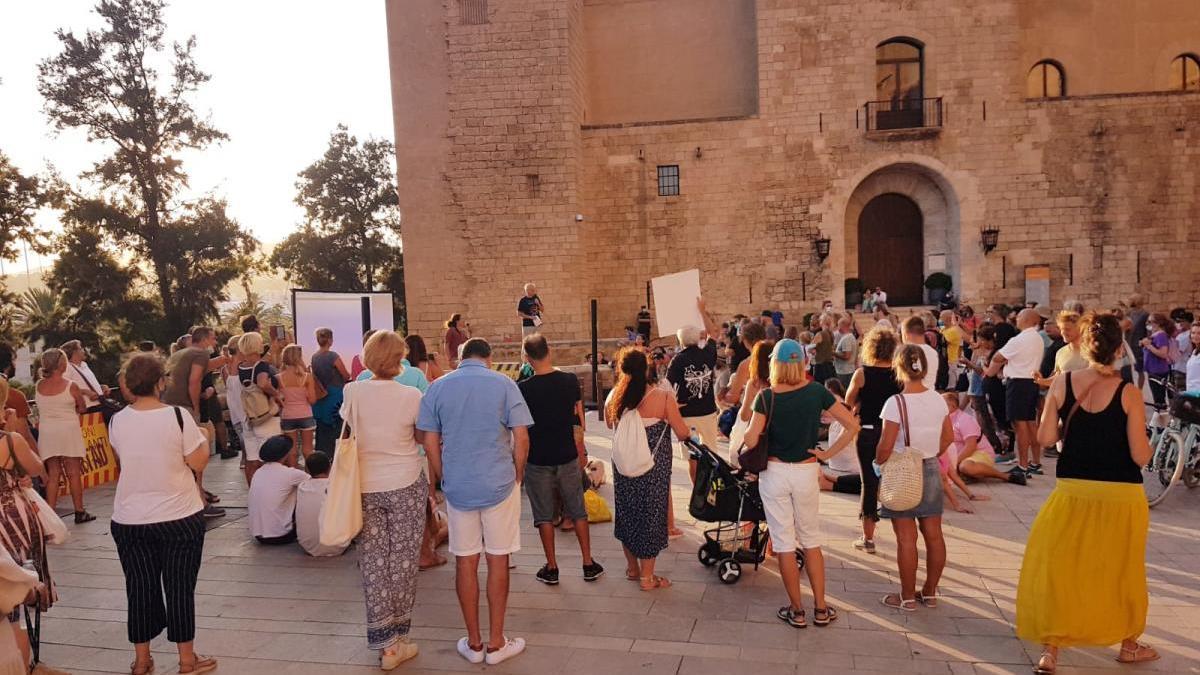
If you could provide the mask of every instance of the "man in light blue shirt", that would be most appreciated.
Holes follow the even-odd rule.
[[[401,363],[402,367],[400,374],[392,378],[395,382],[416,388],[424,394],[429,387],[428,380],[422,371],[412,367],[407,359],[402,359]],[[373,373],[369,370],[363,370],[356,379],[356,381],[364,381],[373,378]]]
[[[505,639],[503,626],[508,593],[508,556],[520,549],[520,492],[529,446],[528,428],[534,421],[517,385],[509,378],[490,369],[491,347],[484,339],[472,338],[464,344],[459,368],[437,379],[424,394],[416,427],[426,433],[424,442],[433,482],[440,480],[446,497],[450,552],[456,556],[456,587],[468,634],[458,641],[457,650],[468,662],[495,665],[524,651],[524,638]],[[489,640],[486,646],[482,640],[478,612],[478,570],[480,554],[485,553],[488,566]]]

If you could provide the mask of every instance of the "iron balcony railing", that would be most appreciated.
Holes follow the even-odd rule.
[[[931,128],[941,128],[943,123],[942,97],[936,98],[912,99],[902,99],[866,102],[865,107],[866,131],[874,131]]]

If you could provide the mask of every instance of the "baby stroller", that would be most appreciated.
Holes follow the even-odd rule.
[[[698,549],[698,560],[706,567],[716,567],[718,577],[724,584],[735,584],[740,578],[742,564],[752,564],[756,570],[765,558],[769,533],[765,522],[765,515],[757,481],[736,470],[726,461],[706,446],[685,441],[691,458],[697,460],[697,473],[689,505],[689,513],[698,520],[717,525],[704,532],[705,543]],[[797,551],[797,563],[802,568],[804,564],[802,552]]]

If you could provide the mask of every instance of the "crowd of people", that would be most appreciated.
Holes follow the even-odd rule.
[[[826,596],[820,505],[822,490],[859,495],[862,532],[852,547],[874,555],[878,520],[892,522],[900,587],[879,601],[903,613],[936,608],[948,551],[940,528],[944,502],[965,513],[986,496],[976,486],[989,479],[1021,486],[1042,473],[1042,457],[1057,457],[1057,486],[1033,525],[1020,578],[1016,629],[1021,637],[1046,645],[1037,672],[1054,672],[1058,647],[1122,642],[1119,661],[1157,659],[1154,650],[1136,641],[1145,625],[1145,500],[1136,485],[1149,454],[1141,387],[1148,383],[1155,406],[1164,403],[1168,385],[1200,392],[1200,326],[1186,310],[1150,314],[1139,296],[1115,311],[1086,312],[1074,302],[1052,317],[1034,307],[992,306],[980,317],[968,306],[896,317],[878,289],[870,295],[871,328],[860,334],[858,317],[825,307],[792,326],[775,310],[718,324],[698,298],[703,325],[681,327],[671,349],[650,349],[643,306],[631,342],[612,360],[617,378],[600,416],[611,427],[634,420],[651,466],[626,476],[614,464],[615,536],[623,546],[626,578],[648,593],[672,587],[654,564],[678,529],[670,496],[674,438],[727,448],[734,466],[740,450],[765,445],[768,463],[756,478],[788,602],[776,614],[791,627],[808,626],[796,558],[803,557],[813,599],[812,624],[825,627],[839,618]],[[0,459],[0,544],[15,563],[30,561],[39,578],[24,598],[48,610],[56,598],[38,508],[23,489],[39,484],[53,510],[64,478],[77,524],[96,519],[83,507],[81,413],[101,413],[120,465],[110,530],[125,573],[133,675],[152,672],[151,641],[163,632],[178,646],[180,673],[207,673],[217,661],[195,652],[195,592],[207,518],[222,517],[218,496],[203,489],[209,457],[240,458],[247,486],[250,536],[262,546],[295,545],[314,556],[340,556],[346,548],[321,544],[320,516],[341,438],[353,437],[361,472],[363,527],[355,541],[362,578],[368,643],[388,671],[418,654],[410,635],[418,571],[446,563],[436,550],[444,541],[454,559],[457,594],[467,632],[456,648],[468,662],[498,664],[523,652],[525,641],[504,631],[511,554],[520,549],[522,487],[546,558],[535,579],[550,586],[561,580],[555,531],[573,530],[582,558],[581,579],[595,583],[606,571],[593,554],[584,491],[588,481],[584,410],[578,377],[558,370],[543,330],[545,306],[530,283],[518,304],[526,369],[518,382],[491,369],[491,348],[458,313],[448,319],[438,355],[418,336],[370,330],[349,367],[335,349],[332,330],[316,330],[317,351],[309,356],[282,334],[265,339],[254,316],[219,349],[216,331],[200,325],[174,343],[166,360],[151,343],[126,359],[116,388],[103,387],[87,365],[87,350],[76,340],[40,354],[35,426],[24,395],[7,381],[14,373],[11,349],[0,350],[0,393],[5,401]],[[897,451],[921,453],[921,501],[912,508],[896,511],[879,504],[880,469]],[[480,560],[487,566],[488,633],[484,636],[479,616]],[[26,664],[30,649],[13,613],[8,616]],[[926,547],[925,578],[918,587],[918,540]],[[1097,556],[1114,562],[1101,571],[1086,563]]]

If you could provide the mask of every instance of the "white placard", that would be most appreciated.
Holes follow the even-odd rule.
[[[698,269],[658,277],[651,280],[659,336],[675,334],[679,328],[686,326],[694,326],[702,330],[705,325],[698,308],[697,301],[701,294],[699,273]]]
[[[367,323],[372,330],[394,330],[392,294],[388,292],[327,292],[295,290],[293,294],[294,317],[297,341],[302,347],[306,362],[316,350],[315,330],[322,327],[329,328],[334,332],[333,350],[339,353],[348,368],[354,355],[360,355],[362,347],[363,323],[362,299],[367,298],[370,309]]]

